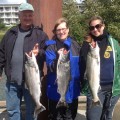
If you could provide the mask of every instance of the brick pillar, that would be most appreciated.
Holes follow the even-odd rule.
[[[35,10],[34,23],[37,25],[42,26],[44,31],[48,34],[49,38],[51,38],[53,34],[52,35],[52,30],[56,20],[62,16],[62,0],[28,0],[29,4],[30,3],[34,6]]]
[[[35,10],[34,15],[35,13],[34,17],[34,21],[35,25],[38,25],[42,27],[44,31],[48,34],[49,38],[51,39],[53,35],[52,31],[56,20],[62,16],[62,0],[27,0],[28,2],[32,4]],[[46,88],[46,65],[45,63],[44,70],[45,76],[42,81],[42,96],[41,101],[43,105],[47,108],[48,102],[47,103]],[[39,120],[48,120],[48,110],[45,111],[39,114],[38,119]]]

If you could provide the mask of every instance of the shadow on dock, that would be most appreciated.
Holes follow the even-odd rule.
[[[5,110],[1,112],[0,115],[0,120],[8,120],[7,111]]]

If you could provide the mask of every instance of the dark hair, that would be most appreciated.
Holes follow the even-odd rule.
[[[89,33],[88,35],[87,33],[85,37],[84,35],[84,40],[89,43],[91,43],[93,39],[92,38],[91,34]]]
[[[89,27],[91,23],[91,22],[95,20],[100,20],[103,25],[104,23],[104,21],[102,17],[98,16],[94,16],[90,18],[89,23]]]
[[[56,29],[61,23],[65,22],[66,24],[67,29],[68,28],[68,24],[67,19],[62,17],[63,18],[60,18],[57,20],[53,29],[53,32],[55,35]]]

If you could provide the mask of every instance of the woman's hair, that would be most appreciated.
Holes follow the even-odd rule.
[[[68,28],[68,24],[67,19],[62,17],[63,18],[60,18],[57,20],[53,29],[53,32],[55,35],[56,29],[61,23],[65,22],[66,24],[67,29]]]
[[[89,23],[89,27],[91,23],[91,22],[95,20],[100,20],[103,25],[104,23],[104,21],[102,17],[98,16],[94,16],[90,18]]]
[[[86,36],[84,36],[84,40],[89,43],[91,43],[93,40],[91,34],[86,34]]]

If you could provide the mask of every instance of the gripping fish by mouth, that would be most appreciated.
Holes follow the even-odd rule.
[[[87,56],[86,71],[85,76],[86,74],[86,77],[89,82],[90,89],[92,94],[92,99],[93,101],[91,106],[93,106],[100,105],[100,101],[98,96],[98,92],[100,87],[100,57],[99,53],[100,49],[97,43],[96,41],[96,46],[94,49],[90,43],[90,49]]]
[[[66,102],[66,95],[68,88],[70,80],[70,65],[69,54],[69,50],[66,54],[62,53],[65,51],[63,50],[62,50],[59,56],[57,66],[57,80],[58,90],[57,90],[60,95],[60,98],[56,107],[57,108],[62,107],[66,107],[68,106]]]
[[[34,113],[34,117],[37,118],[38,114],[43,111],[47,109],[40,103],[41,91],[41,84],[40,75],[39,68],[37,63],[36,58],[34,54],[35,53],[32,53],[32,57],[31,57],[26,53],[27,60],[25,64],[25,83],[26,87],[29,91],[31,96],[32,96],[33,100],[34,101],[36,106],[35,109]]]

